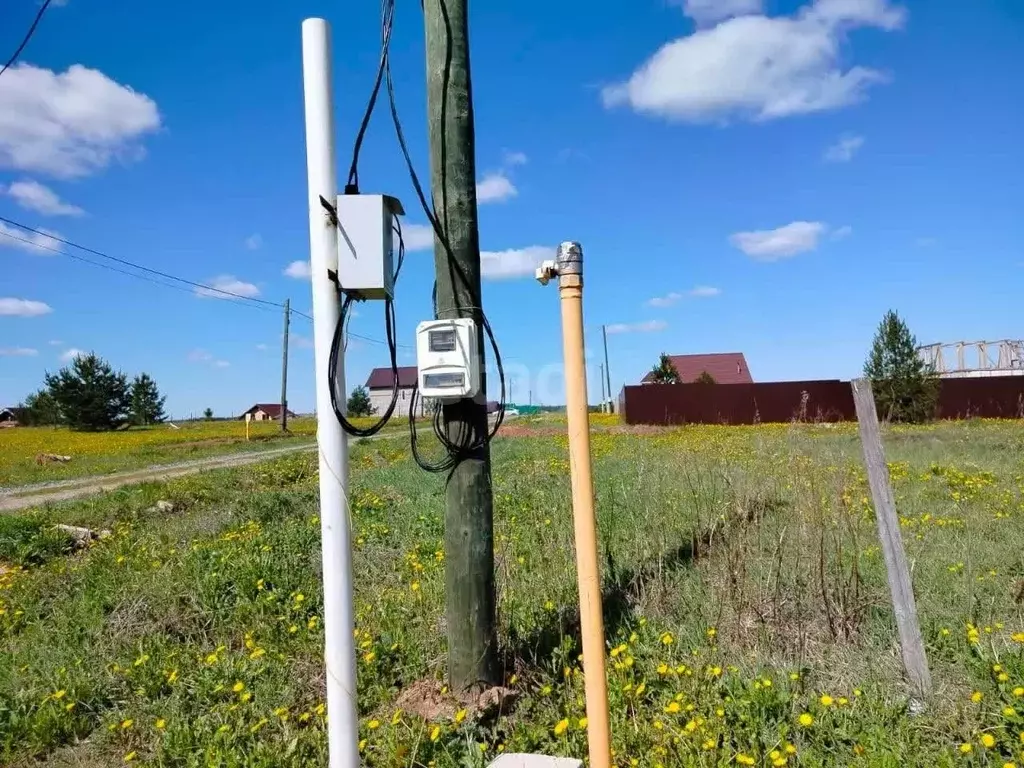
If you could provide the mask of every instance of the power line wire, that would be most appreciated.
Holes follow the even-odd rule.
[[[55,235],[28,226],[0,215],[0,221],[37,235],[157,276],[165,280],[160,280],[132,272],[42,243],[18,236],[9,232],[0,231],[0,235],[29,246],[62,255],[77,261],[192,295],[196,295],[194,291],[171,282],[164,282],[168,280],[215,293],[210,297],[225,300],[241,299],[246,302],[239,305],[269,311],[285,308],[283,304],[241,295],[149,268],[130,261],[111,256]],[[388,342],[359,334],[349,333],[350,337],[368,342],[387,346]],[[291,312],[312,322],[313,318],[309,315],[296,309],[290,309]],[[413,349],[412,345],[398,344],[399,347]]]
[[[17,48],[12,55],[6,62],[0,72],[0,77],[15,63],[25,48],[32,37],[42,17],[52,0],[45,0],[36,15],[26,34]]]

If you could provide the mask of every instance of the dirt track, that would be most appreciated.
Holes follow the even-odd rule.
[[[239,466],[254,463],[290,453],[315,450],[316,443],[306,443],[268,450],[224,455],[157,466],[99,476],[89,476],[60,481],[20,486],[0,491],[0,512],[8,512],[33,506],[88,496],[117,488],[126,485],[155,480],[164,480],[205,470]]]

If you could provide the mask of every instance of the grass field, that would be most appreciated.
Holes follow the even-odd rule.
[[[309,442],[316,432],[316,420],[311,418],[297,418],[289,421],[289,434],[282,434],[279,422],[251,422],[247,441],[245,421],[182,422],[176,428],[166,424],[111,432],[73,432],[63,428],[41,427],[0,430],[0,487],[110,473],[237,452],[255,451],[301,441]],[[36,457],[40,452],[73,456],[70,463],[37,464]],[[372,418],[352,420],[358,425],[363,426],[373,422]],[[384,429],[397,430],[406,425],[396,423]]]
[[[617,766],[1024,765],[1024,431],[1018,423],[974,422],[886,430],[886,446],[937,694],[924,715],[909,717],[885,578],[855,432],[851,426],[699,427],[631,432],[597,417],[593,447],[604,570],[613,738]],[[0,559],[14,568],[0,578],[0,759],[6,765],[300,766],[325,764],[319,533],[314,455],[296,455],[273,462],[121,490],[93,500],[0,519]],[[507,684],[521,695],[511,712],[481,723],[455,705],[435,722],[424,722],[397,707],[398,694],[416,682],[445,675],[442,479],[418,471],[402,441],[357,444],[352,455],[362,755],[367,766],[481,766],[505,750],[583,756],[586,751],[564,422],[523,420],[493,445],[500,630]],[[77,554],[64,554],[68,542],[51,527],[57,521],[113,530],[113,536]],[[145,511],[160,497],[180,506],[173,515]]]

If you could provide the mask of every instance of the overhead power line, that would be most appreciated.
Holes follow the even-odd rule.
[[[41,6],[27,32],[18,47],[0,70],[1,77],[17,60],[25,48],[32,37],[42,17],[52,0],[45,0]]]
[[[226,300],[240,300],[240,305],[268,311],[283,309],[285,304],[247,296],[150,268],[134,262],[109,255],[54,234],[37,229],[0,215],[0,222],[110,261],[146,273],[140,274],[106,263],[7,232],[0,231],[0,235],[29,246],[62,255],[77,261],[142,280],[157,285],[195,295],[195,289],[209,292],[211,298]],[[387,341],[349,332],[349,337],[376,344],[387,345]],[[312,321],[312,316],[291,308],[292,313]],[[411,345],[398,344],[398,346],[411,349]]]

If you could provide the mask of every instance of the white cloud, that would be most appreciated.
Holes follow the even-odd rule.
[[[86,351],[75,348],[72,348],[67,350],[60,355],[60,360],[64,362],[70,362],[80,357],[88,355]]]
[[[728,18],[745,15],[762,13],[762,0],[683,0],[684,13],[700,25],[710,25]]]
[[[660,320],[650,320],[650,321],[628,324],[622,323],[606,325],[606,333],[611,334],[642,333],[657,332],[663,330],[667,327],[667,322]]]
[[[39,234],[6,225],[0,221],[0,246],[6,245],[30,252],[36,255],[47,256],[53,254],[55,250],[59,252],[61,243],[46,234]],[[48,230],[39,230],[43,233],[47,232],[51,235],[59,234]]]
[[[663,296],[652,298],[647,302],[649,306],[660,308],[663,308],[671,306],[679,302],[683,297],[682,293],[675,292],[671,292]]]
[[[256,349],[261,351],[265,351],[268,349],[268,345],[264,343],[260,343],[256,345]]]
[[[906,12],[884,0],[814,0],[791,16],[743,15],[665,44],[625,81],[605,87],[601,94],[606,107],[628,105],[638,112],[688,122],[723,121],[734,117],[762,121],[844,107],[863,99],[869,86],[888,80],[884,73],[861,65],[844,68],[842,46],[848,30],[867,26],[890,30],[901,27]]]
[[[516,278],[526,276],[534,276],[542,261],[555,258],[555,248],[540,246],[530,246],[519,249],[510,249],[502,251],[481,251],[481,276],[485,279],[499,279]]]
[[[212,354],[205,350],[201,349],[195,349],[190,351],[187,358],[190,362],[210,362],[213,358]]]
[[[33,180],[26,179],[11,183],[5,190],[0,189],[13,199],[20,207],[47,215],[81,216],[85,213],[82,208],[65,202],[50,188]]]
[[[826,161],[836,163],[849,162],[857,151],[863,146],[865,139],[863,136],[853,135],[843,135],[838,139],[836,143],[828,147],[825,151],[823,156]]]
[[[506,151],[503,155],[503,162],[505,166],[512,167],[526,164],[528,160],[527,155],[520,151]]]
[[[826,225],[820,222],[797,221],[773,230],[764,230],[734,233],[729,239],[733,245],[754,259],[765,261],[774,261],[816,249],[820,236],[827,230]]]
[[[217,360],[212,363],[214,367],[223,369],[224,368],[230,367],[230,362],[223,360]]]
[[[245,243],[245,247],[250,250],[257,250],[262,247],[263,243],[262,237],[259,233],[255,233],[246,238]]]
[[[719,296],[721,293],[721,289],[709,286],[697,286],[689,291],[689,295],[696,298],[707,298]]]
[[[0,298],[0,316],[34,317],[43,315],[53,312],[52,308],[47,304],[43,302],[25,299],[15,298]]]
[[[309,279],[311,275],[311,266],[309,260],[297,260],[290,263],[283,272],[284,275],[290,277],[298,279]]]
[[[413,224],[409,224],[402,227],[403,240],[406,252],[420,251],[434,248],[434,231],[432,226],[428,225]]]
[[[254,284],[243,281],[231,275],[220,275],[207,282],[210,288],[197,288],[193,291],[198,298],[252,298],[260,296],[260,289]],[[226,294],[233,294],[233,297]]]
[[[502,172],[495,172],[487,175],[477,183],[476,190],[478,203],[483,204],[491,202],[501,202],[517,195],[518,191],[509,178]]]
[[[0,86],[0,165],[28,171],[37,171],[64,178],[85,176],[102,170],[114,160],[128,160],[140,158],[144,151],[138,142],[143,136],[160,128],[161,120],[156,103],[148,97],[114,81],[99,71],[76,64],[61,73],[23,63],[8,70]]]
[[[25,357],[33,357],[38,355],[38,350],[32,348],[16,347],[10,347],[8,348],[0,348],[0,356]]]
[[[853,232],[853,228],[847,224],[834,230],[831,234],[831,240],[840,240],[849,237]]]

